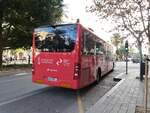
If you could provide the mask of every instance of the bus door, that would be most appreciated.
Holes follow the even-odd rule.
[[[96,57],[95,42],[93,37],[95,36],[89,35],[86,39],[86,48],[87,54],[89,57],[89,62],[90,74],[88,80],[89,81],[91,81],[95,79],[96,77]]]
[[[107,65],[106,63],[106,59],[105,50],[103,44],[100,42],[96,42],[96,55],[97,53],[96,57],[97,59],[96,60],[98,63],[98,67],[102,68],[101,69],[101,73],[102,75],[105,74]]]
[[[93,39],[93,35],[91,35],[91,33],[87,31],[83,31],[82,45],[82,49],[81,64],[81,84],[90,84],[90,82],[94,81],[95,77],[95,70],[96,66],[95,68],[96,63],[95,48],[95,43]]]
[[[111,50],[107,50],[107,72],[108,72],[113,69],[113,61],[112,54]]]
[[[106,66],[105,69],[105,73],[107,73],[109,69],[109,64],[110,60],[109,62],[109,57],[107,53],[106,52],[105,60],[106,64],[105,62]]]

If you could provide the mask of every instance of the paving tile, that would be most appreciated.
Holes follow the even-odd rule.
[[[109,94],[106,94],[107,96],[104,95],[105,98],[98,100],[102,102],[97,102],[97,104],[93,106],[90,110],[91,111],[87,111],[87,113],[120,113],[135,113],[135,109],[136,105],[143,105],[144,85],[144,83],[137,79],[136,78],[137,74],[138,76],[138,71],[137,73],[135,69],[135,72],[133,71],[127,75],[121,77],[126,79],[114,90],[109,92]],[[148,107],[150,107],[150,92],[149,94]],[[99,110],[94,110],[97,108],[99,108]],[[149,90],[150,88],[150,83],[149,85]],[[101,105],[103,109],[100,108]],[[134,72],[134,76],[133,74]]]

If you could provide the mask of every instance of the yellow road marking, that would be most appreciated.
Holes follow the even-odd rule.
[[[83,105],[79,91],[77,91],[77,100],[79,113],[84,113],[84,109]]]

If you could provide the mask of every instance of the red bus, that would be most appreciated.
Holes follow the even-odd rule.
[[[85,28],[79,23],[74,23],[76,24],[66,24],[50,26],[43,26],[35,29],[33,35],[33,58],[32,77],[32,81],[36,83],[45,84],[52,86],[62,87],[74,89],[79,89],[84,87],[94,82],[100,83],[99,82],[101,78],[101,77],[110,71],[114,69],[114,65],[112,57],[112,46],[107,43],[103,40],[97,36],[90,30]]]

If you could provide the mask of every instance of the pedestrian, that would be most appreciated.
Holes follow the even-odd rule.
[[[28,55],[28,64],[30,64],[30,55]]]

